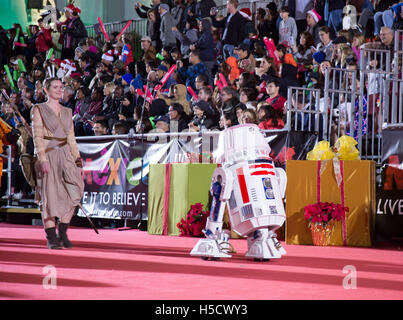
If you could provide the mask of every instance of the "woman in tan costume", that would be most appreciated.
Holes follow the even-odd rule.
[[[71,248],[72,245],[67,236],[67,229],[76,207],[80,203],[84,190],[84,183],[81,176],[81,170],[82,164],[74,133],[71,110],[59,104],[59,100],[63,94],[63,84],[58,78],[51,78],[44,81],[44,89],[48,99],[45,103],[34,106],[31,112],[34,146],[38,160],[35,167],[37,176],[37,196],[39,197],[45,231],[48,242],[48,248],[52,249]],[[58,237],[56,233],[56,216],[58,220]]]

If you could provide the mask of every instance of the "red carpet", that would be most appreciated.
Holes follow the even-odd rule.
[[[268,262],[256,262],[244,259],[246,240],[231,240],[236,252],[233,258],[219,261],[204,261],[188,254],[198,239],[161,236],[153,236],[141,231],[100,230],[100,235],[95,234],[92,229],[71,228],[69,235],[75,247],[69,250],[47,250],[43,228],[39,227],[15,225],[0,223],[0,299],[78,299],[82,300],[105,299],[164,300],[217,300],[328,299],[403,299],[403,252],[397,247],[358,248],[299,246],[284,246],[288,254],[281,259]],[[343,274],[343,267],[353,265],[356,270],[356,289],[344,289],[342,280],[350,274]],[[56,268],[56,289],[45,289],[43,268],[50,265]]]

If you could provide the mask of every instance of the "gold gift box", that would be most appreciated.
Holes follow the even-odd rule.
[[[350,209],[346,214],[347,245],[367,247],[371,246],[376,210],[376,199],[375,162],[364,160],[343,160],[344,205]],[[312,237],[308,222],[304,218],[304,207],[317,202],[318,172],[318,161],[300,160],[290,160],[286,162],[287,179],[286,202],[286,244],[313,245]],[[324,169],[320,175],[320,202],[331,202],[341,204],[341,190],[336,181],[332,159],[321,162]],[[343,246],[342,222],[336,222],[330,241],[330,245]]]

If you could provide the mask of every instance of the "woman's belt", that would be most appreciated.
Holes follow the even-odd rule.
[[[60,148],[67,144],[67,137],[65,138],[61,138],[45,136],[44,135],[43,139],[48,140],[53,140],[60,141],[61,143],[55,146],[47,148],[45,151],[45,153],[47,153],[49,152]]]

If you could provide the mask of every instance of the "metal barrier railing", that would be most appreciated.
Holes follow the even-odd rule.
[[[323,109],[328,109],[327,114],[329,118],[328,121],[328,133],[327,138],[333,146],[338,137],[349,131],[354,118],[354,110],[353,106],[355,105],[357,92],[357,70],[352,70],[340,68],[331,68],[325,70],[325,74],[324,95],[322,99],[324,105]],[[328,104],[326,108],[326,103]]]
[[[7,207],[11,206],[12,194],[11,189],[12,191],[12,174],[11,176],[12,170],[12,146],[8,146],[7,149],[7,156],[6,156],[2,154],[0,156],[3,158],[2,161],[7,160],[7,168],[2,170],[2,172],[7,174],[7,188],[5,196],[3,198],[7,198]]]
[[[394,51],[376,48],[370,48],[364,47],[361,49],[360,68],[360,96],[359,113],[360,117],[359,126],[360,140],[359,138],[361,157],[364,159],[374,160],[379,164],[381,163],[382,143],[382,129],[394,125],[403,125],[402,111],[403,87],[403,81],[399,70],[401,67],[401,60],[399,60],[403,52],[400,48],[400,35],[403,31],[398,29],[395,34],[395,44]],[[361,127],[365,124],[366,128]]]
[[[323,109],[321,105],[321,95],[319,89],[306,88],[292,87],[288,87],[286,107],[287,109],[287,113],[285,127],[288,131],[314,131],[318,132],[318,139],[321,140],[327,137],[327,109]]]
[[[399,67],[394,69],[395,77],[398,78],[402,79],[403,75],[401,71],[403,56],[403,30],[395,30],[394,39],[394,56],[393,54],[394,63],[399,65]]]

